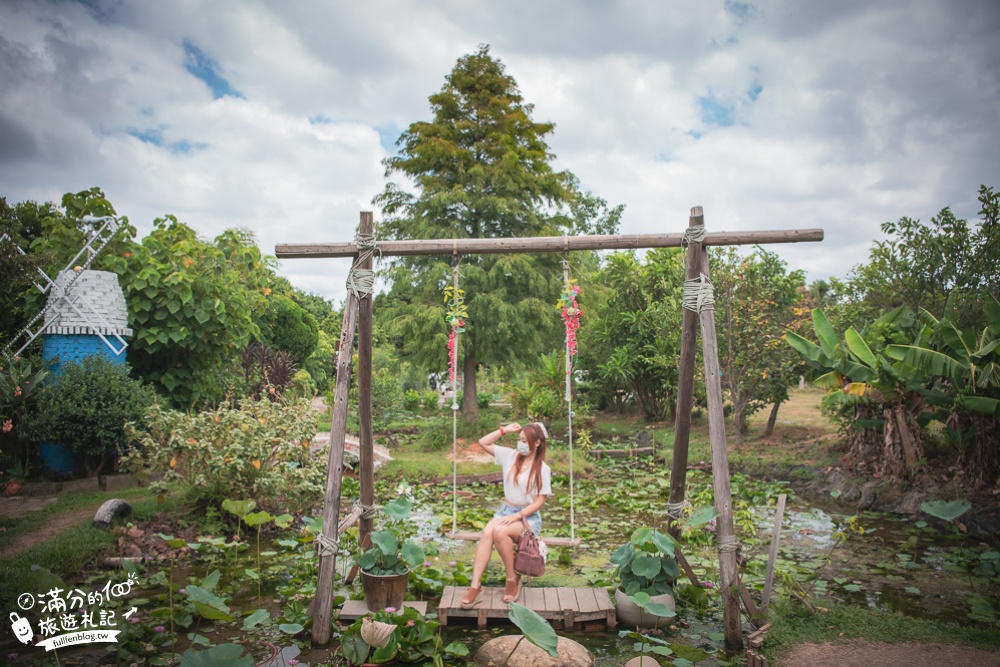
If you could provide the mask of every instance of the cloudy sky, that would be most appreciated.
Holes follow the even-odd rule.
[[[234,226],[253,230],[266,254],[279,242],[347,242],[384,182],[382,162],[409,123],[431,118],[427,97],[438,90],[458,58],[487,43],[517,81],[537,120],[557,124],[549,140],[558,168],[575,172],[584,187],[614,204],[626,204],[622,233],[681,232],[691,206],[702,205],[710,231],[823,227],[824,243],[774,246],[793,268],[807,269],[809,280],[844,274],[866,256],[882,222],[906,215],[926,220],[946,205],[968,219],[976,219],[978,185],[1000,186],[1000,4],[994,0],[756,0],[578,0],[437,0],[157,0],[1,0],[0,5],[0,194],[10,201],[59,199],[64,192],[101,186],[117,209],[145,234],[155,217],[172,212],[207,238]],[[349,260],[284,260],[279,271],[299,287],[340,301]]]

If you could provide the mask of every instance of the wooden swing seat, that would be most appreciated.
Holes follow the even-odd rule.
[[[540,536],[539,539],[550,546],[561,546],[576,547],[580,545],[582,541],[581,538],[555,537],[550,537]],[[457,531],[450,531],[444,534],[450,539],[477,542],[482,538],[482,532]]]

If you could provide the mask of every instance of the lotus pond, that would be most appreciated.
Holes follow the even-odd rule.
[[[332,651],[309,648],[307,608],[315,590],[316,562],[311,546],[321,522],[311,517],[272,516],[254,511],[251,504],[230,503],[228,511],[244,518],[238,536],[225,530],[225,516],[218,516],[218,530],[206,535],[204,519],[195,527],[173,517],[169,524],[122,528],[124,541],[137,532],[170,545],[167,560],[155,565],[130,565],[127,572],[98,572],[68,583],[80,589],[131,576],[139,593],[123,602],[121,611],[134,607],[118,643],[109,652],[63,652],[61,664],[170,664],[188,649],[239,643],[260,663],[316,665],[349,664]],[[831,601],[982,628],[1000,627],[1000,550],[968,538],[952,524],[925,516],[915,521],[879,514],[849,514],[831,501],[819,504],[800,501],[787,483],[758,481],[735,473],[732,482],[737,530],[746,564],[742,580],[751,591],[762,590],[777,495],[788,494],[777,567],[775,596],[821,615]],[[584,542],[580,548],[552,548],[545,576],[535,579],[532,586],[589,586],[613,588],[616,581],[607,557],[640,525],[663,528],[664,507],[669,490],[669,470],[648,459],[590,461],[590,472],[576,479],[576,533]],[[684,553],[706,588],[695,588],[682,579],[677,584],[678,615],[673,624],[652,634],[671,650],[670,657],[657,656],[662,664],[737,665],[737,660],[723,653],[714,539],[712,523],[683,528]],[[417,510],[409,530],[427,546],[427,561],[410,574],[410,595],[427,600],[431,612],[444,585],[467,586],[474,544],[443,539],[440,533],[452,526],[451,486],[388,478],[378,479],[378,498],[409,497]],[[517,631],[511,626],[478,631],[473,625],[442,628],[438,645],[445,664],[466,665],[478,645],[492,637]],[[599,667],[621,665],[636,654],[636,638],[615,633],[569,633],[596,654]],[[483,484],[464,487],[472,494],[459,500],[458,528],[481,529],[501,499],[500,485]],[[543,535],[569,535],[569,492],[564,479],[546,508]],[[710,473],[692,470],[687,480],[691,512],[713,505]],[[504,575],[496,557],[486,573],[486,585],[502,585]],[[338,601],[361,596],[358,584],[338,587]],[[21,654],[6,661],[19,665],[49,658]],[[342,548],[356,548],[356,529],[343,537]],[[347,482],[345,493],[356,492],[356,485]],[[347,558],[337,562],[342,575]]]

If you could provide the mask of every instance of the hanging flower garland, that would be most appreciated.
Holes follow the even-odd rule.
[[[582,315],[582,311],[578,308],[577,297],[580,292],[580,288],[575,280],[567,280],[563,293],[559,300],[562,316],[566,329],[566,339],[570,357],[575,356],[577,349],[577,341],[576,336],[579,325],[579,320]]]
[[[468,315],[464,305],[464,291],[453,286],[446,286],[444,290],[444,301],[450,305],[445,317],[451,327],[448,342],[449,366],[449,383],[454,385],[456,381],[457,353],[457,334],[462,332]]]

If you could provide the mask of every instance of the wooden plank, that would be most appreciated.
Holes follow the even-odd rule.
[[[704,376],[707,399],[709,433],[712,458],[713,486],[716,508],[719,514],[717,521],[717,542],[722,545],[735,541],[733,508],[727,450],[721,379],[714,310],[708,306],[700,308],[699,319],[702,336],[702,348],[704,364]],[[739,586],[737,555],[735,550],[720,548],[720,586],[722,598],[723,622],[723,632],[727,649],[734,651],[743,647],[739,602],[735,590]],[[706,260],[703,276],[708,280],[709,266]]]
[[[772,627],[772,623],[768,622],[747,637],[747,642],[750,648],[759,648],[763,643],[766,635]]]
[[[332,411],[327,476],[323,514],[323,538],[336,542],[339,536],[336,532],[340,511],[344,455],[353,343],[359,306],[359,301],[353,292],[348,294],[344,310],[339,349],[346,352],[337,357],[335,393]],[[333,591],[336,566],[336,553],[319,558],[316,592],[314,598],[311,637],[313,645],[323,647],[329,645],[331,628]],[[371,217],[362,216],[358,233],[372,235]]]
[[[751,620],[757,619],[759,615],[759,611],[755,605],[746,588],[740,583],[739,590],[739,597],[742,602],[747,613]]]
[[[555,546],[574,547],[579,546],[582,542],[581,538],[553,537],[548,537],[543,535],[540,539],[550,546]],[[481,532],[461,531],[448,531],[443,535],[450,539],[478,542],[482,536]]]
[[[437,476],[432,478],[427,484],[453,483],[453,481],[459,485],[464,485],[478,483],[499,483],[503,481],[503,475],[502,471],[497,471],[488,473],[459,475],[453,480],[452,475]]]
[[[684,234],[619,234],[615,235],[561,236],[516,238],[485,238],[406,240],[378,240],[378,250],[383,257],[434,255],[504,254],[671,247],[682,247]],[[703,242],[704,246],[748,245],[779,243],[818,242],[824,239],[823,229],[801,229],[797,230],[782,230],[708,233]],[[296,243],[292,244],[275,244],[275,254],[278,259],[354,257],[359,251],[356,243]]]
[[[689,441],[692,409],[698,321],[697,313],[686,308],[682,308],[682,333],[679,366],[678,393],[673,446],[670,492],[668,502],[677,505],[685,500]],[[688,244],[685,275],[687,280],[695,279],[700,275],[704,252],[702,242]],[[689,228],[701,226],[704,222],[703,210],[699,207],[693,207],[689,217]],[[673,537],[679,537],[680,528],[674,518],[668,516],[668,530]]]
[[[557,592],[562,613],[564,629],[568,631],[572,630],[575,622],[575,611],[578,605],[575,591],[572,588],[558,587]]]
[[[543,589],[535,588],[522,588],[521,600],[517,602],[537,612],[542,613],[546,611],[545,595]]]
[[[339,614],[339,618],[343,620],[355,620],[370,613],[365,600],[347,600],[343,606]],[[404,601],[403,607],[416,609],[422,615],[426,614],[428,605],[427,601]]]
[[[372,368],[373,341],[372,294],[363,295],[359,293],[358,328],[358,392],[360,503],[369,507],[374,506],[374,462],[372,412]],[[359,528],[359,542],[363,548],[370,543],[369,536],[374,527],[373,518],[361,518]],[[370,234],[374,231],[374,218],[372,212],[362,212],[359,233],[363,235]],[[357,267],[362,270],[371,270],[373,265],[371,250],[362,253],[356,263]]]
[[[578,605],[577,610],[582,614],[586,614],[603,613],[598,604],[594,589],[590,588],[581,588],[576,590],[576,594]]]
[[[779,494],[778,499],[772,535],[771,545],[766,573],[764,590],[762,595],[761,612],[762,616],[766,620],[768,606],[772,590],[774,574],[779,545],[781,529],[786,500],[786,494]]]
[[[544,590],[545,608],[546,613],[561,612],[561,609],[559,605],[559,599],[557,590],[553,588],[545,588]]]
[[[693,570],[683,554],[678,547],[675,547],[675,557],[687,577],[692,584],[697,587],[701,587],[702,586]]]

